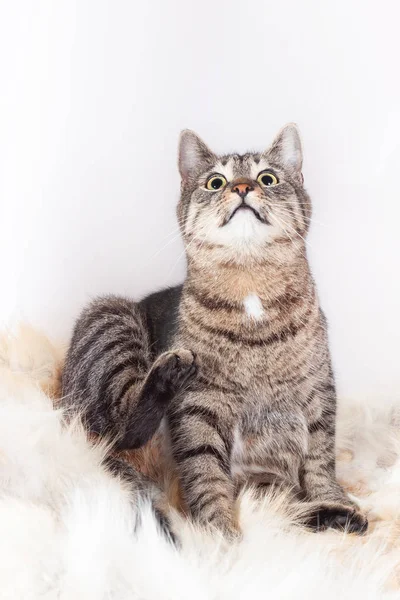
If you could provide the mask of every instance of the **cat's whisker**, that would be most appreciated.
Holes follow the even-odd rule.
[[[305,215],[301,215],[300,219],[302,219],[310,224],[311,223],[317,224],[327,228],[331,228],[333,227],[328,224],[318,220],[313,217],[308,217]],[[282,211],[289,216],[292,216],[292,214],[287,207],[283,206],[280,204],[274,203],[270,203],[270,207],[274,209],[277,209]]]
[[[177,259],[169,273],[170,277],[173,273],[175,269],[187,251],[193,244],[194,242],[198,242],[199,241],[197,237],[193,237],[191,241],[186,244],[185,248],[179,255]],[[207,227],[206,235],[208,235],[212,228],[212,224]],[[201,248],[205,241],[205,238],[199,247]],[[199,229],[200,233],[202,232],[201,228],[200,230]],[[206,225],[203,225],[203,230],[205,226]]]
[[[285,221],[284,220],[284,225],[290,229],[292,231],[300,238],[302,239],[305,244],[311,248],[312,247],[310,243],[291,225]]]
[[[177,233],[157,250],[156,251],[150,258],[151,261],[155,258],[169,246],[178,240],[182,239],[180,233],[181,232]]]
[[[285,225],[282,222],[278,217],[276,214],[270,212],[269,214],[269,218],[273,221],[281,228],[291,241],[292,242],[295,244],[295,241],[292,236],[287,230],[285,226],[286,224],[287,226],[286,222]]]
[[[168,238],[172,235],[176,235],[176,234],[180,233],[180,227],[178,226],[167,233],[162,240],[163,241]]]
[[[178,226],[171,231],[166,234],[161,240],[162,244],[154,253],[150,258],[151,260],[155,258],[167,247],[171,244],[175,242],[176,240],[181,238],[181,225],[183,225],[183,221],[178,218]]]

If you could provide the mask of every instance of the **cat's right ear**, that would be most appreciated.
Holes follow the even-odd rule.
[[[202,140],[192,130],[183,130],[180,135],[179,148],[179,158],[178,162],[180,174],[183,181],[185,181],[193,175],[205,169],[210,165],[216,161],[216,157]]]

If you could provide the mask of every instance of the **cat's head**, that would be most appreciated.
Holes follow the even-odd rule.
[[[201,248],[213,249],[222,258],[231,261],[245,262],[249,259],[259,259],[279,245],[301,245],[307,233],[311,214],[310,200],[303,187],[301,142],[297,128],[294,124],[289,124],[280,131],[270,147],[261,153],[233,154],[216,156],[194,132],[186,130],[181,133],[179,149],[179,168],[182,180],[181,199],[178,208],[178,217],[188,255],[194,255]]]

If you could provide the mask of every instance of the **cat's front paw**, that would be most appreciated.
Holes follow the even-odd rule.
[[[157,374],[158,386],[175,394],[181,390],[187,383],[194,378],[197,373],[197,366],[195,356],[192,351],[183,349],[179,349],[167,352],[160,355],[153,366],[153,371]]]
[[[323,531],[329,528],[345,531],[349,533],[355,533],[359,535],[364,535],[368,528],[368,520],[355,506],[349,506],[330,504],[323,504],[315,510],[307,520],[306,525],[316,531]]]

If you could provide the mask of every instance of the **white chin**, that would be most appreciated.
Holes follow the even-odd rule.
[[[256,216],[250,211],[238,211],[227,224],[221,227],[217,227],[207,234],[207,239],[211,242],[230,247],[240,246],[255,247],[266,244],[272,238],[274,228],[258,220]]]
[[[263,229],[268,230],[268,226],[257,219],[253,212],[248,210],[239,210],[227,224],[225,228],[233,237],[237,237],[242,239],[253,238],[255,234]]]

